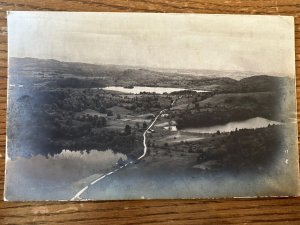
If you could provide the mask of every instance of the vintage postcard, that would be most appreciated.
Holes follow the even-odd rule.
[[[9,54],[6,163],[5,176],[5,201],[48,200],[89,200],[251,197],[278,196],[297,196],[299,189],[295,79],[294,17],[282,16],[225,15],[130,13],[21,12],[8,12],[8,48]]]

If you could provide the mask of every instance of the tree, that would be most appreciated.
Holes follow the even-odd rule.
[[[125,164],[123,159],[120,157],[117,163],[119,166],[123,166]]]
[[[131,134],[131,126],[127,125],[126,125],[124,130],[125,132],[125,134]]]
[[[96,116],[95,114],[93,117],[93,122],[96,122],[98,118],[97,114]]]
[[[139,122],[136,122],[135,125],[138,130],[140,127],[140,126]]]
[[[117,119],[121,119],[121,118],[120,114],[117,114]]]
[[[147,127],[148,126],[146,122],[144,120],[143,124],[143,128],[146,129]]]
[[[101,106],[99,108],[99,112],[101,113],[105,113],[106,111],[105,107]]]
[[[113,116],[113,112],[111,110],[107,110],[107,116]]]
[[[103,117],[101,117],[103,127],[104,126],[106,126],[106,119]]]

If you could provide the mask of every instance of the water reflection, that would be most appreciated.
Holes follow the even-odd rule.
[[[194,133],[216,133],[217,131],[224,132],[229,132],[233,131],[237,129],[253,129],[266,127],[269,125],[275,125],[282,124],[279,122],[270,120],[260,117],[256,117],[247,120],[230,122],[226,124],[222,125],[217,125],[208,127],[192,128],[187,128],[180,130],[182,131]]]

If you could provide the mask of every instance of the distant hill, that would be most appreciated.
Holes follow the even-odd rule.
[[[147,79],[147,76],[164,78],[175,79],[194,79],[200,80],[220,78],[221,77],[227,77],[231,79],[239,80],[243,78],[259,74],[252,72],[229,71],[207,70],[198,70],[176,69],[147,68],[143,68],[131,66],[119,65],[100,65],[76,62],[64,62],[52,59],[22,58],[11,57],[9,61],[10,67],[10,73],[13,74],[18,73],[18,75],[31,75],[39,73],[44,73],[52,75],[59,74],[93,77],[106,76],[114,75],[117,79],[123,79],[122,75],[131,76],[132,79],[144,77]]]
[[[66,78],[71,79],[75,78],[80,80],[79,84],[83,84],[82,79],[96,79],[96,87],[99,83],[104,85],[137,86],[151,86],[174,87],[197,88],[202,88],[205,90],[217,90],[220,92],[240,92],[263,91],[274,90],[274,87],[279,87],[284,82],[292,79],[264,75],[260,75],[256,73],[247,72],[229,71],[205,70],[183,70],[151,68],[141,68],[132,66],[116,65],[99,65],[75,62],[65,62],[49,59],[23,58],[16,58],[12,57],[9,61],[10,75],[20,77],[34,77],[54,79]],[[84,82],[88,83],[85,87],[90,85],[87,81]],[[65,84],[60,81],[58,83]]]
[[[161,72],[148,69],[135,67],[131,66],[117,65],[101,65],[91,64],[76,62],[64,62],[56,60],[50,59],[23,58],[11,57],[9,61],[10,74],[26,75],[30,76],[36,74],[42,73],[50,75],[71,75],[75,76],[96,77],[105,77],[112,76],[116,79],[124,79],[124,74],[129,79],[139,79],[143,78],[147,79],[155,77],[168,78],[176,79],[180,78],[185,77],[185,79],[194,79],[196,75],[191,75],[178,73],[174,72]]]
[[[203,76],[199,76],[193,73],[189,74],[178,72],[162,71],[154,70],[147,68],[140,68],[131,66],[117,65],[99,65],[74,62],[65,62],[49,59],[23,58],[15,58],[11,57],[9,61],[10,75],[12,76],[17,75],[18,78],[25,77],[53,78],[56,79],[62,78],[91,79],[102,79],[102,81],[108,85],[116,85],[125,86],[129,85],[150,86],[161,86],[182,87],[191,88],[211,85],[214,89],[216,84],[217,86],[234,82],[236,80],[229,78],[224,78],[220,79],[215,77]]]
[[[240,71],[220,70],[209,70],[201,69],[203,70],[195,69],[156,69],[155,67],[154,71],[165,72],[171,72],[175,73],[188,74],[192,76],[204,77],[211,78],[216,78],[225,77],[237,80],[240,80],[247,77],[256,76],[261,74],[261,73],[250,71]]]
[[[244,78],[234,84],[224,86],[220,89],[224,92],[257,92],[274,91],[278,91],[282,89],[286,89],[288,86],[291,90],[294,86],[294,80],[290,78],[286,77],[277,77],[265,75],[262,75],[258,76],[254,76],[246,78]]]
[[[91,77],[98,76],[102,74],[106,74],[108,72],[119,72],[124,69],[117,66],[111,65],[98,65],[82,63],[72,62],[63,62],[55,60],[49,59],[24,58],[17,58],[11,57],[9,61],[10,74],[18,73],[18,75],[28,75],[28,76],[40,73],[51,75],[60,74],[79,76],[84,76]]]

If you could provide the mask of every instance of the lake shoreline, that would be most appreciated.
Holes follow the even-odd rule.
[[[103,90],[113,91],[117,91],[129,94],[139,94],[144,92],[151,93],[162,94],[166,93],[169,94],[173,92],[184,91],[194,91],[198,93],[210,92],[211,91],[203,90],[189,89],[183,88],[165,87],[159,87],[141,86],[133,86],[133,88],[128,88],[121,86],[107,86],[109,87],[99,88]]]

